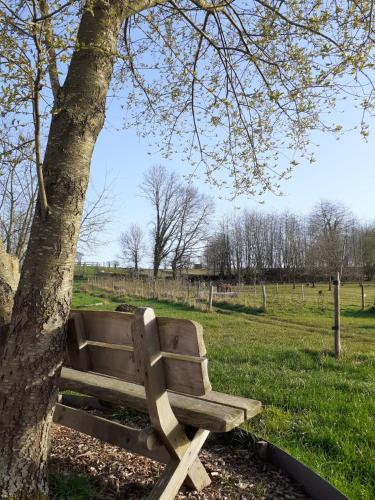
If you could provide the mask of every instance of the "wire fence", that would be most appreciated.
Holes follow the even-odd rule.
[[[258,309],[271,309],[286,308],[290,309],[307,307],[322,310],[334,307],[333,285],[328,283],[306,284],[291,284],[271,283],[248,285],[232,285],[224,283],[212,283],[205,281],[192,281],[185,279],[143,279],[111,277],[95,277],[88,277],[87,283],[89,287],[101,289],[116,297],[127,296],[149,299],[163,300],[185,304],[203,309],[210,308],[211,303],[219,308],[221,303]],[[341,308],[367,309],[375,305],[375,282],[366,282],[362,284],[345,282],[341,287]]]

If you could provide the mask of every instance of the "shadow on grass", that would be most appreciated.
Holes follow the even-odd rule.
[[[173,308],[179,311],[192,311],[205,312],[199,310],[192,306],[178,302],[175,302],[163,299],[147,299],[129,296],[114,297],[109,295],[107,297],[111,302],[118,303],[128,303],[128,302],[132,304],[140,307],[145,306],[155,306],[155,304],[163,305],[168,306],[173,306]]]
[[[267,349],[263,355],[258,355],[257,358],[251,361],[253,366],[257,365],[259,366],[267,364],[268,369],[272,366],[279,370],[287,369],[296,372],[301,370],[305,371],[313,371],[324,368],[324,370],[332,371],[349,370],[349,368],[345,366],[336,359],[333,352],[325,349],[321,351],[306,348],[304,349],[290,349],[286,348],[282,350],[277,350]],[[233,355],[238,364],[250,362],[248,356],[240,354],[237,350]]]
[[[341,311],[341,315],[344,317],[360,319],[366,318],[370,318],[375,320],[375,307],[373,306],[369,308],[364,310],[347,310]],[[361,328],[363,328],[362,325]]]
[[[51,499],[56,500],[103,500],[116,497],[121,498],[145,498],[152,488],[152,485],[146,485],[131,480],[122,485],[119,491],[115,484],[111,484],[110,481],[106,481],[106,475],[98,474],[93,467],[88,467],[82,464],[77,466],[68,462],[61,461],[57,461],[49,469],[49,486]]]
[[[213,305],[219,309],[223,309],[229,311],[254,315],[264,314],[264,310],[260,307],[260,308],[241,305],[242,304],[234,304],[226,302],[219,302],[217,303],[213,303]]]
[[[318,369],[327,372],[341,372],[344,374],[358,373],[359,368],[359,364],[370,367],[373,366],[373,358],[371,354],[357,354],[354,361],[344,353],[340,358],[336,358],[333,351],[325,349],[319,350],[305,348],[296,350],[286,350],[274,352],[271,355],[267,354],[267,363],[270,364],[272,363],[279,367],[287,367],[293,370],[315,371]]]
[[[316,362],[319,363],[326,358],[331,358],[335,359],[335,357],[334,352],[326,349],[324,350],[319,351],[307,348],[303,348],[305,349],[301,349],[301,352],[306,355],[311,359]]]

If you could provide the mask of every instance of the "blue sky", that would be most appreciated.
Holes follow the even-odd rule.
[[[366,143],[357,130],[348,131],[338,140],[333,136],[316,132],[312,137],[312,143],[320,145],[311,148],[315,151],[316,164],[301,163],[294,172],[291,179],[282,184],[283,196],[268,194],[263,197],[264,204],[260,204],[254,199],[241,197],[233,202],[218,199],[222,193],[206,185],[203,178],[196,181],[196,185],[216,200],[216,218],[232,213],[242,207],[254,208],[264,211],[282,211],[286,209],[301,214],[307,214],[320,199],[328,199],[344,203],[361,219],[365,221],[375,220],[375,119],[370,124],[370,135]],[[91,183],[98,188],[103,184],[106,173],[113,181],[111,190],[113,218],[105,233],[101,237],[105,243],[97,248],[93,253],[85,252],[84,261],[106,261],[116,259],[119,255],[118,237],[133,222],[139,223],[148,234],[151,211],[147,201],[140,196],[138,187],[142,179],[143,173],[150,165],[160,163],[183,174],[189,172],[189,166],[178,160],[166,162],[156,154],[149,151],[145,140],[139,139],[133,131],[119,129],[120,123],[116,103],[111,103],[105,128],[99,137],[94,154],[91,173]],[[346,127],[353,127],[359,124],[360,117],[354,108],[348,108],[340,118]]]

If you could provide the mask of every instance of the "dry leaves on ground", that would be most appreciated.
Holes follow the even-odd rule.
[[[99,500],[124,499],[142,499],[148,495],[153,485],[162,472],[163,466],[149,459],[131,453],[65,427],[55,425],[53,431],[52,447],[50,455],[50,471],[55,477],[79,474],[87,478],[94,486],[90,498]],[[179,499],[199,499],[204,500],[223,499],[239,499],[243,500],[270,499],[308,500],[308,496],[287,476],[270,465],[262,462],[248,450],[231,444],[227,445],[214,441],[207,444],[206,448],[201,451],[200,457],[212,480],[212,484],[199,493],[190,491],[183,487],[177,497]]]

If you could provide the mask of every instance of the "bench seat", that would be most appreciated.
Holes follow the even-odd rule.
[[[261,412],[261,402],[211,391],[206,395],[199,397],[168,391],[169,400],[172,408],[179,422],[185,425],[206,429],[212,432],[227,432],[231,430]],[[60,390],[70,390],[96,397],[101,400],[110,402],[120,406],[131,407],[143,412],[148,413],[147,401],[144,386],[128,382],[111,377],[91,372],[86,372],[64,367],[61,374],[60,385]]]

